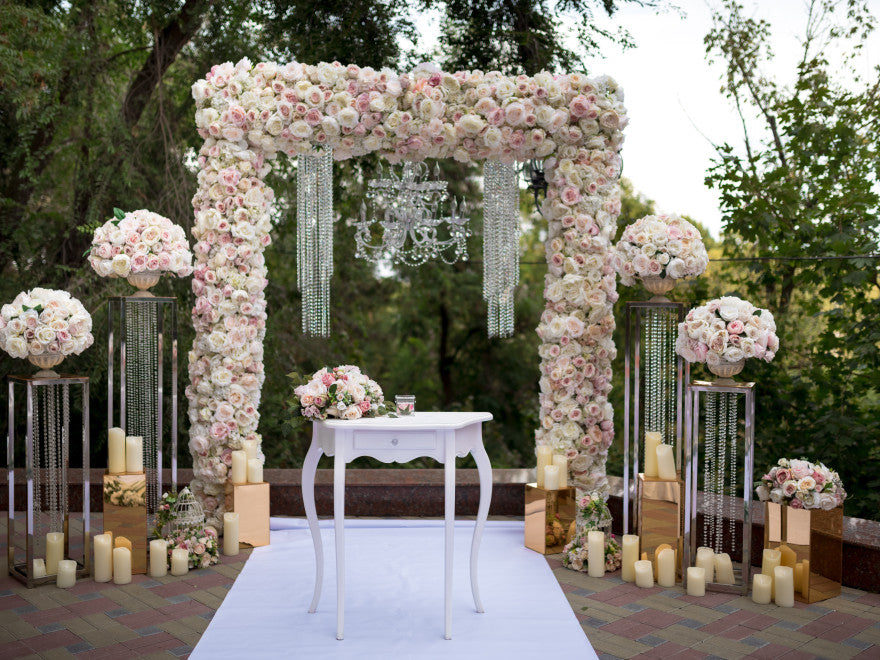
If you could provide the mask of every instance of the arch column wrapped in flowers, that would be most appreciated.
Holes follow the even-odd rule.
[[[262,342],[265,332],[267,274],[262,250],[271,243],[269,213],[274,193],[263,182],[280,152],[292,157],[331,147],[336,161],[376,152],[390,162],[450,157],[462,162],[496,159],[506,162],[544,159],[549,186],[542,213],[548,218],[546,308],[537,331],[541,339],[541,425],[535,439],[570,457],[574,483],[587,490],[605,489],[605,457],[613,437],[611,408],[607,400],[614,354],[612,305],[617,296],[610,247],[620,209],[618,181],[623,128],[627,122],[620,88],[608,77],[590,78],[579,74],[506,77],[496,72],[442,72],[425,65],[405,75],[337,63],[299,64],[250,63],[247,59],[216,66],[193,86],[198,130],[205,141],[199,153],[199,188],[194,198],[196,251],[193,320],[197,336],[189,356],[190,446],[194,460],[193,490],[204,504],[211,523],[221,521],[229,452],[258,437],[260,389],[264,379]]]

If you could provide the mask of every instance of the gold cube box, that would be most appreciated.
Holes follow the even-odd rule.
[[[640,540],[640,552],[646,552],[649,559],[653,561],[656,548],[666,543],[676,550],[676,572],[680,577],[684,529],[684,483],[680,477],[673,481],[663,480],[638,473],[638,511],[637,530]]]
[[[239,513],[239,544],[254,547],[270,545],[270,495],[268,482],[257,483],[235,484],[227,482],[225,491],[226,497],[226,510]]]
[[[809,561],[809,572],[804,575],[805,585],[802,592],[795,592],[796,599],[810,604],[838,596],[841,592],[842,572],[843,506],[829,511],[818,509],[795,509],[770,502],[765,502],[764,549],[772,549],[784,544],[796,552],[796,562]]]
[[[566,542],[570,540],[569,530],[576,517],[576,494],[573,486],[557,490],[547,490],[537,487],[537,483],[530,483],[525,485],[525,547],[545,555],[561,553]],[[564,537],[562,542],[555,542],[553,538],[548,538],[548,521],[551,525],[557,515]]]
[[[112,531],[114,538],[122,536],[131,541],[132,547],[131,569],[133,574],[145,574],[147,570],[147,541],[148,527],[146,501],[146,477],[144,473],[134,473],[112,474],[106,473],[103,479],[103,519],[104,531]]]

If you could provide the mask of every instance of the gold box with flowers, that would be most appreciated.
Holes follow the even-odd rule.
[[[536,483],[528,483],[525,487],[525,547],[545,555],[560,553],[569,539],[569,531],[576,518],[576,494],[573,486],[556,490],[547,490],[538,487]]]
[[[801,459],[781,459],[756,484],[757,497],[765,503],[764,548],[781,550],[780,563],[794,568],[795,597],[802,602],[813,603],[840,595],[842,578],[843,532],[843,505],[846,495],[838,474],[820,463],[814,463]]]
[[[131,541],[131,570],[133,574],[145,574],[147,570],[147,543],[148,523],[146,503],[146,477],[144,473],[108,474],[103,477],[103,526],[105,532],[112,532],[115,537],[125,537]]]
[[[235,484],[227,482],[225,491],[226,497],[226,508],[239,514],[239,543],[254,547],[270,545],[270,499],[269,482],[257,483]]]

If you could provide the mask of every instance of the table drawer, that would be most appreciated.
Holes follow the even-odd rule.
[[[433,450],[438,446],[435,431],[409,431],[397,433],[385,431],[355,431],[353,437],[353,445],[355,450],[392,450],[397,449],[420,450]]]

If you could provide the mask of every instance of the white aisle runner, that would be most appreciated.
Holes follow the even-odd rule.
[[[488,522],[483,537],[479,565],[480,591],[486,613],[476,614],[470,589],[469,558],[473,521],[456,522],[452,640],[443,639],[443,520],[346,520],[346,585],[345,640],[335,640],[336,612],[335,549],[332,520],[321,521],[325,555],[324,589],[316,614],[306,613],[314,590],[314,548],[305,520],[272,518],[271,545],[255,549],[192,654],[192,660],[215,660],[219,658],[442,658],[576,658],[586,660],[597,657],[547,563],[541,555],[523,547],[523,522]]]

